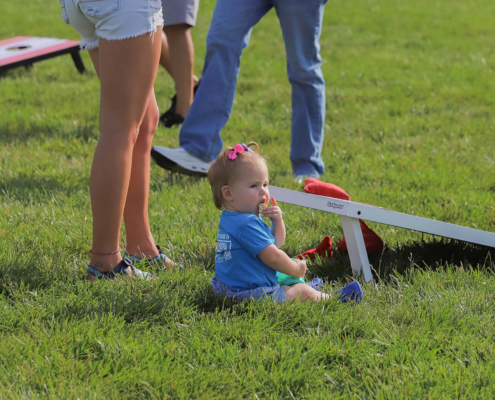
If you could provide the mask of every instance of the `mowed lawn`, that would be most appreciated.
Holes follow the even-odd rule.
[[[91,214],[88,184],[92,157],[98,138],[99,83],[87,53],[82,55],[89,74],[79,75],[69,55],[35,64],[31,70],[20,68],[0,75],[0,399],[133,398],[281,399],[346,398],[493,398],[495,394],[495,251],[382,225],[369,224],[386,242],[390,251],[371,259],[377,280],[377,287],[367,287],[361,305],[342,305],[334,300],[317,304],[293,303],[279,306],[266,302],[235,305],[213,295],[209,281],[213,277],[215,241],[220,212],[213,207],[208,181],[168,173],[153,164],[150,203],[151,224],[156,240],[172,258],[185,265],[185,272],[154,271],[161,279],[151,282],[132,280],[88,284],[84,279],[91,243]],[[327,111],[323,157],[328,171],[323,180],[343,187],[353,200],[488,231],[495,232],[495,2],[486,0],[349,0],[331,0],[326,4],[321,50],[326,81]],[[222,134],[226,144],[256,140],[270,163],[271,184],[302,191],[292,178],[289,159],[291,102],[281,31],[273,9],[254,29],[249,47],[244,52],[232,116]],[[16,36],[37,36],[79,39],[75,31],[61,21],[57,0],[2,1],[0,8],[0,40]],[[336,244],[343,235],[338,217],[283,204],[288,235],[284,248],[290,256],[314,247],[328,234]],[[338,254],[335,260],[319,260],[309,266],[309,275],[326,278],[326,292],[333,292],[352,278],[347,254]],[[214,0],[201,0],[198,24],[193,33],[196,50],[196,73],[200,76]],[[174,90],[172,81],[161,68],[154,87],[161,110],[168,109]],[[155,145],[177,146],[179,130],[157,129]]]

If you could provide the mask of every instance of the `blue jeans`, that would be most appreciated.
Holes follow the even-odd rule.
[[[325,110],[325,83],[321,69],[321,60],[319,39],[321,32],[325,0],[217,0],[207,39],[207,52],[201,82],[180,133],[180,145],[189,153],[206,162],[213,161],[222,150],[223,144],[220,134],[231,113],[243,49],[248,45],[252,28],[271,8],[275,7],[282,29],[287,55],[287,73],[292,89],[292,133],[290,158],[294,175],[323,176],[325,167],[321,156]]]
[[[286,298],[284,290],[278,285],[269,287],[260,287],[253,289],[240,291],[236,291],[229,288],[225,283],[215,276],[211,280],[212,287],[214,292],[220,295],[224,295],[228,298],[235,298],[236,300],[241,302],[245,300],[258,300],[263,299],[267,297],[271,298],[274,302],[281,303],[285,302]]]
[[[268,287],[259,287],[254,289],[239,291],[233,290],[218,277],[214,276],[211,280],[212,287],[214,292],[220,295],[224,295],[229,298],[233,297],[240,301],[248,300],[252,299],[256,300],[268,297],[272,298],[276,303],[282,303],[286,301],[286,296],[283,288],[279,285]],[[307,282],[306,284],[319,291],[323,283],[323,281],[319,278],[314,278],[311,282]]]

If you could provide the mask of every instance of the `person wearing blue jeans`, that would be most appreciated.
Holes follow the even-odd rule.
[[[217,0],[207,39],[207,50],[201,83],[182,127],[179,138],[180,145],[178,149],[155,146],[152,150],[152,156],[157,164],[169,170],[194,175],[206,175],[210,164],[222,150],[223,142],[220,134],[231,113],[243,49],[248,45],[253,26],[274,6],[281,25],[286,50],[288,79],[292,87],[292,134],[290,158],[294,175],[299,182],[305,177],[318,177],[324,174],[325,167],[321,156],[325,110],[325,83],[321,69],[321,61],[319,40],[321,32],[324,7],[327,0]]]

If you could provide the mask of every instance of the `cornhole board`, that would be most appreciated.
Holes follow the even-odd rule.
[[[85,67],[79,53],[79,42],[70,40],[53,38],[31,37],[21,37],[21,36],[0,41],[0,73],[21,66],[30,67],[33,63],[66,54],[70,54],[78,71],[81,73],[85,72]]]
[[[491,247],[495,247],[495,233],[475,229],[398,212],[383,208],[361,203],[301,192],[270,186],[270,194],[279,202],[291,204],[339,215],[346,240],[350,260],[354,274],[362,275],[366,282],[372,281],[372,275],[359,220],[361,219],[411,230]]]

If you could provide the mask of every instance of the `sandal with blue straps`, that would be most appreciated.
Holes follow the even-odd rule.
[[[88,264],[87,273],[94,275],[98,279],[114,279],[118,276],[126,276],[131,277],[135,276],[145,280],[156,278],[153,274],[139,270],[133,266],[131,261],[126,257],[124,257],[121,262],[116,265],[112,270],[104,272],[100,271],[92,266]]]
[[[342,303],[346,303],[353,300],[357,302],[361,302],[363,297],[363,293],[362,289],[360,285],[357,281],[353,281],[336,292],[338,298]]]
[[[153,258],[145,259],[147,264],[152,265],[156,264],[160,264],[166,267],[174,267],[178,266],[181,271],[184,268],[183,265],[178,265],[172,262],[169,258],[170,262],[167,266],[166,262],[167,258],[168,258],[160,247],[160,246],[156,245],[159,254]],[[138,264],[142,262],[143,258],[138,257],[125,252],[124,257],[129,259],[133,264]]]

